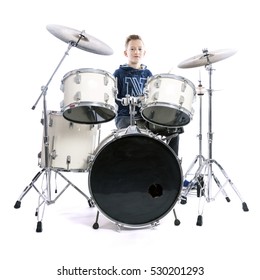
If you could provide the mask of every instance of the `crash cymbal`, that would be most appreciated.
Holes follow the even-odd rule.
[[[101,41],[90,35],[85,33],[85,31],[78,31],[78,30],[67,27],[64,26],[51,24],[52,25],[47,25],[47,30],[53,35],[63,41],[67,43],[71,42],[76,44],[74,46],[82,50],[93,53],[103,55],[111,55],[113,54],[113,50],[106,44]]]
[[[220,50],[209,52],[207,50],[203,50],[202,54],[197,55],[186,60],[185,60],[178,65],[179,68],[190,68],[208,65],[225,59],[233,55],[237,52],[237,50],[229,49],[222,49]]]

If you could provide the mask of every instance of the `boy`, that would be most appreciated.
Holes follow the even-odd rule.
[[[121,65],[116,71],[115,69],[114,75],[117,80],[117,89],[118,91],[116,99],[117,109],[117,115],[115,119],[116,127],[120,129],[126,128],[131,125],[136,125],[140,128],[146,128],[150,129],[151,124],[147,123],[142,117],[140,112],[140,108],[138,105],[138,101],[144,95],[143,91],[148,78],[152,76],[151,71],[147,67],[147,66],[141,63],[146,53],[144,43],[141,37],[138,35],[133,34],[126,37],[124,54],[128,59],[128,63]],[[181,129],[173,129],[174,132],[170,135],[167,134],[169,145],[174,151],[178,156],[179,140],[179,134],[175,132]],[[136,101],[136,106],[134,106],[134,114],[130,114],[130,111],[133,106],[129,106],[129,98],[135,103]],[[130,115],[133,119],[131,120]]]

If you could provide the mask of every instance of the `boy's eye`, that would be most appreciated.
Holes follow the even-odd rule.
[[[131,51],[137,51],[135,50],[142,51],[142,48],[137,49],[133,48],[131,48]]]

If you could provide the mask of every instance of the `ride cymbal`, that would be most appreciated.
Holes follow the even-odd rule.
[[[63,26],[59,25],[51,24],[46,27],[49,32],[56,37],[63,41],[67,43],[72,42],[70,43],[74,43],[74,46],[82,50],[93,53],[101,55],[111,55],[113,54],[113,50],[106,44],[98,39],[88,34],[83,31],[78,31],[78,30]]]
[[[178,67],[181,68],[190,68],[203,66],[211,64],[225,59],[233,55],[237,52],[237,50],[229,49],[222,49],[220,50],[209,52],[207,50],[203,50],[203,53],[190,58],[179,63]]]

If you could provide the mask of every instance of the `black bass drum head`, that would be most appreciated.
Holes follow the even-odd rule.
[[[172,149],[160,140],[142,133],[136,133],[134,134],[126,134],[117,139],[113,137],[111,141],[105,144],[97,153],[94,158],[89,174],[89,186],[92,197],[100,211],[111,220],[119,224],[132,227],[139,227],[151,224],[166,215],[174,206],[178,199],[181,190],[182,182],[182,173],[179,161]]]

